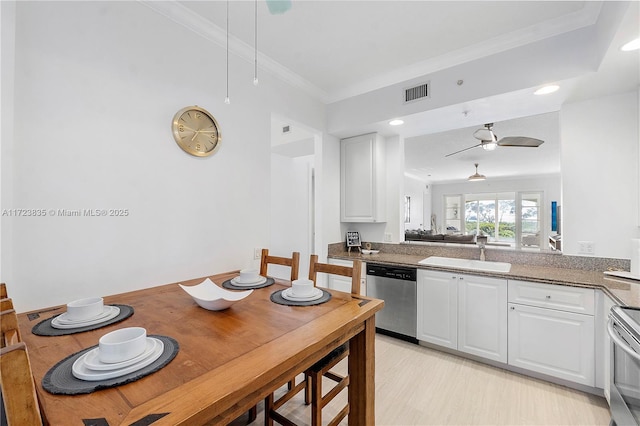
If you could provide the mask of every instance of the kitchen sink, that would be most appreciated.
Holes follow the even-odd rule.
[[[419,264],[430,266],[436,266],[480,271],[495,272],[509,272],[511,267],[511,263],[486,261],[467,259],[432,256],[419,261]]]

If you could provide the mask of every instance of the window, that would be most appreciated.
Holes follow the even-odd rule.
[[[405,196],[405,206],[404,204],[405,215],[404,222],[406,223],[410,223],[411,221],[411,217],[410,213],[411,209],[411,197],[409,196]]]
[[[445,195],[444,199],[445,215],[448,233],[453,230],[450,226],[453,211],[457,212],[461,201],[464,208],[463,213],[455,218],[463,224],[463,233],[470,235],[485,235],[492,243],[516,247],[528,247],[539,248],[541,244],[541,218],[543,217],[541,192],[506,192],[504,193],[484,193],[457,195]]]

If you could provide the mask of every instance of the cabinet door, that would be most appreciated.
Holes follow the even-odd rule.
[[[341,222],[384,222],[386,208],[384,195],[386,190],[384,178],[384,146],[382,140],[377,134],[373,133],[341,140]]]
[[[349,293],[351,292],[351,278],[335,275],[328,274],[327,277],[327,286],[328,288]],[[362,262],[360,294],[364,296],[366,295],[366,263]],[[348,260],[329,258],[327,263],[332,264],[350,267],[353,267],[353,261]],[[323,285],[318,282],[319,287]],[[326,274],[318,274],[322,276]]]
[[[595,370],[594,357],[594,320],[593,316],[510,303],[508,315],[508,364],[593,387]]]
[[[423,270],[417,270],[417,295],[418,301],[417,322],[417,339],[457,350],[457,274]]]
[[[460,275],[458,285],[458,350],[485,358],[507,363],[507,280],[469,275]]]

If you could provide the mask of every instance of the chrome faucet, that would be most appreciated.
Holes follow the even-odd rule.
[[[480,248],[480,261],[485,261],[485,249],[487,241],[487,237],[485,236],[478,236],[476,239],[476,243]]]

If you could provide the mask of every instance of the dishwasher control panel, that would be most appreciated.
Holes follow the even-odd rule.
[[[382,265],[367,263],[367,270],[366,274],[370,276],[376,276],[408,281],[416,281],[416,268],[399,267],[387,265]]]

